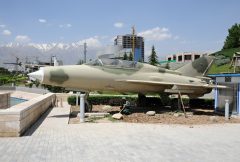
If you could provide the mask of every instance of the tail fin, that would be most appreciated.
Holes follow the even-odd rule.
[[[179,72],[183,75],[188,76],[194,77],[199,76],[204,76],[206,74],[210,67],[214,59],[214,57],[208,56],[204,56],[202,57],[201,57],[190,63],[189,63],[178,69],[176,70]]]

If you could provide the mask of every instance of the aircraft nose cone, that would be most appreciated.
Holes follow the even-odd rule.
[[[43,69],[41,69],[35,72],[29,73],[28,76],[29,76],[31,80],[39,80],[41,83],[43,81],[44,73]]]

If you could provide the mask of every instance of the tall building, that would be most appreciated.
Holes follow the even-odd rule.
[[[133,35],[129,34],[125,35],[118,35],[116,39],[114,41],[114,45],[121,46],[122,46],[123,50],[122,53],[124,54],[125,52],[129,55],[130,52],[132,52],[133,44]],[[143,62],[144,60],[144,39],[143,37],[134,35],[134,40],[135,48],[134,53],[135,53],[134,57],[134,61],[139,61]]]

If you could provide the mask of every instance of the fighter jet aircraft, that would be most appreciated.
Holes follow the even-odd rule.
[[[204,76],[209,68],[213,60],[213,58],[209,56],[204,56],[174,71],[143,63],[131,61],[112,59],[100,59],[81,65],[74,65],[51,67],[43,67],[38,71],[28,74],[32,78],[38,79],[43,84],[58,86],[81,91],[83,92],[98,91],[105,91],[128,92],[140,93],[143,94],[152,93],[183,94],[187,95],[192,98],[203,96],[205,94],[210,92],[217,86],[213,84]],[[218,85],[218,88],[225,87]]]

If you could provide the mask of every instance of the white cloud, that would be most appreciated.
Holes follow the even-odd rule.
[[[6,26],[7,25],[1,24],[0,23],[0,28],[5,28]]]
[[[72,25],[70,24],[66,24],[67,27],[72,27]]]
[[[172,39],[177,40],[181,38],[178,36],[174,36],[174,38]]]
[[[26,35],[17,35],[15,39],[16,42],[22,43],[26,43],[30,41],[31,39]]]
[[[62,28],[71,28],[72,26],[72,24],[68,24],[70,23],[66,24],[60,24],[59,27]]]
[[[87,46],[92,47],[101,47],[102,45],[100,41],[98,36],[93,36],[95,37],[86,38],[88,39],[81,40],[76,43],[80,44],[84,44],[86,41],[87,45]]]
[[[46,23],[48,21],[45,19],[39,19],[37,20],[41,23]]]
[[[183,44],[185,44],[190,43],[188,41],[184,40],[183,40],[178,43]]]
[[[2,34],[8,36],[12,34],[11,31],[7,30],[3,30]]]
[[[121,28],[125,25],[121,22],[116,22],[115,24],[114,22],[114,27],[119,28]]]
[[[147,40],[157,41],[161,41],[166,40],[172,38],[172,34],[170,33],[168,28],[164,28],[156,27],[151,29],[138,33],[138,35],[142,36]]]

